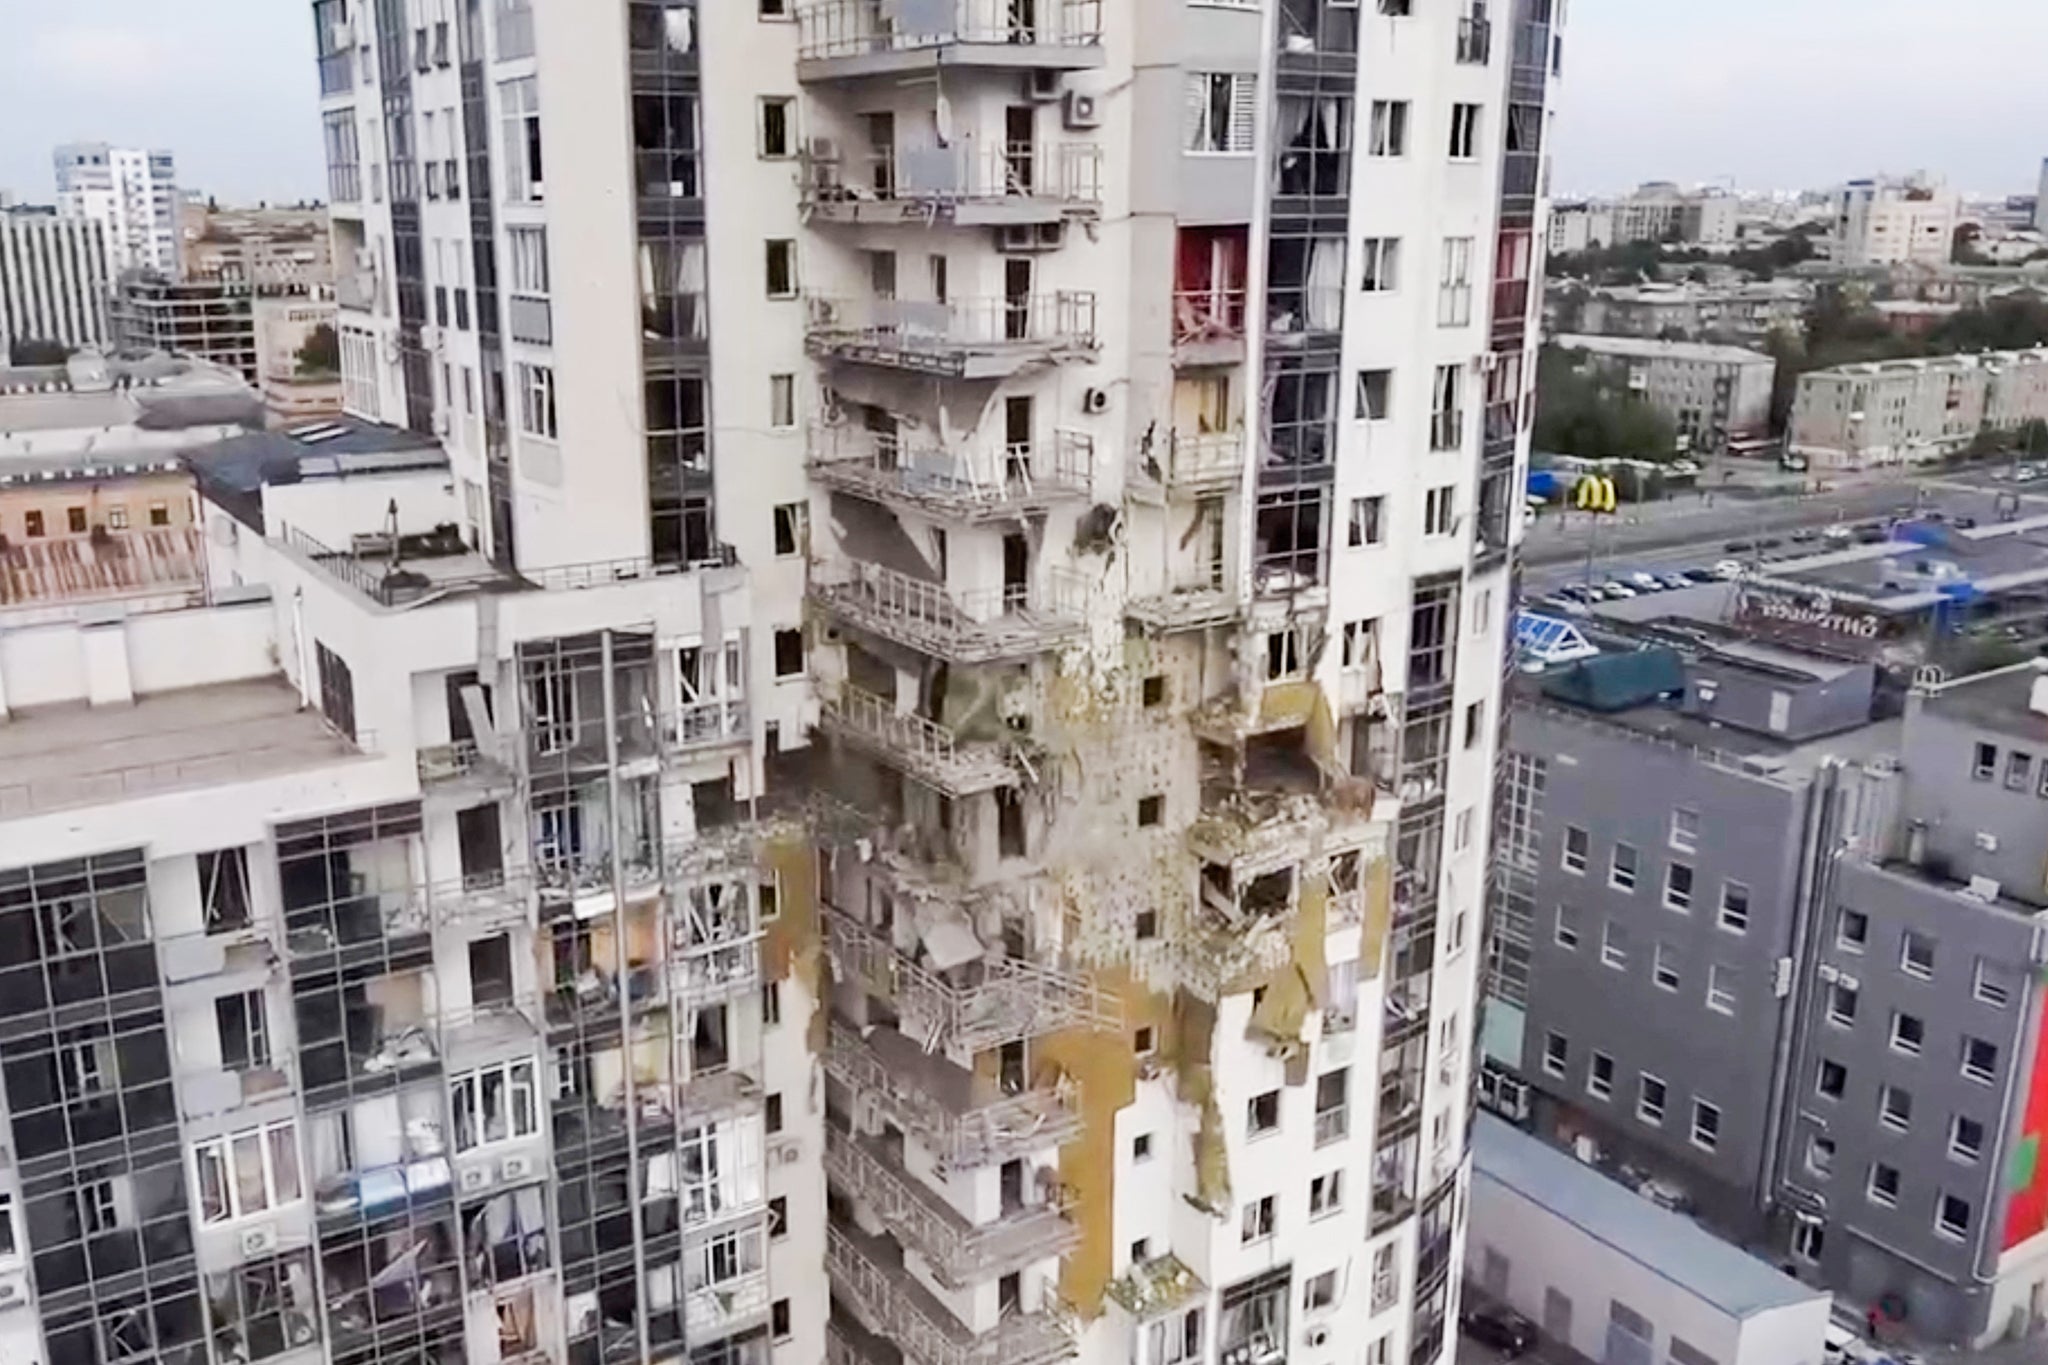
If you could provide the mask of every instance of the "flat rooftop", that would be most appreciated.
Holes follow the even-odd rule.
[[[1582,334],[1565,334],[1551,339],[1558,348],[1649,360],[1664,359],[1707,363],[1740,364],[1775,363],[1767,353],[1736,346],[1712,343]]]
[[[1988,672],[1951,682],[1926,696],[1923,704],[1929,712],[2043,745],[2048,745],[2048,716],[2031,709],[2030,700],[2035,681],[2048,677],[2048,661]]]
[[[1833,758],[1852,765],[1899,752],[1904,721],[1896,716],[1796,743],[1761,732],[1730,726],[1655,701],[1604,713],[1543,694],[1537,678],[1519,674],[1509,685],[1511,704],[1531,712],[1700,751],[1759,780],[1791,785],[1803,782],[1825,761]]]
[[[1738,1319],[1827,1298],[1826,1291],[1804,1285],[1684,1217],[1661,1208],[1595,1170],[1483,1111],[1473,1121],[1473,1178],[1519,1196],[1675,1286]]]
[[[94,707],[81,702],[19,711],[0,723],[0,819],[26,818],[60,810],[260,779],[355,757],[359,750],[332,730],[315,710],[303,709],[297,692],[280,676],[141,695],[132,705]]]
[[[1763,566],[1757,577],[1765,584],[1781,583],[1848,595],[1888,610],[1908,611],[1934,603],[1949,585],[1967,583],[1982,595],[2048,581],[2048,503],[2028,497],[2014,522],[1998,523],[1995,494],[1945,490],[1940,504],[1946,522],[1919,521],[1895,527],[1888,542],[1825,551],[1803,559]],[[1959,529],[1953,522],[1958,514],[1974,518],[1978,525]]]

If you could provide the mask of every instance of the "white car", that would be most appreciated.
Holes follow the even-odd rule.
[[[1657,576],[1645,571],[1636,571],[1627,575],[1627,582],[1641,592],[1652,593],[1663,590],[1665,585]]]
[[[1745,571],[1745,567],[1740,561],[1732,559],[1723,559],[1714,565],[1712,571],[1715,578],[1724,581],[1731,581],[1741,578]]]
[[[1639,595],[1637,589],[1629,584],[1619,580],[1611,580],[1599,586],[1603,596],[1610,600],[1619,600],[1635,598]]]

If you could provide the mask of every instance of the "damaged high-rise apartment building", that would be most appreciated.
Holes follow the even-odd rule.
[[[1282,1360],[1436,1365],[1453,1347],[1480,923],[1528,401],[1546,111],[1561,39],[1549,0],[665,0],[322,0],[314,6],[341,309],[346,418],[195,450],[209,572],[203,607],[43,614],[0,636],[0,1062],[6,1105],[0,1354],[10,1361],[699,1362],[703,1365],[1274,1365]]]

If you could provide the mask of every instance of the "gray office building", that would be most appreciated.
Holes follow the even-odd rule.
[[[1696,624],[1638,651],[1613,653],[1524,681],[1510,717],[1482,1091],[1490,1105],[1631,1183],[1646,1197],[1678,1208],[1926,1338],[1979,1341],[2041,1326],[2048,1284],[2048,1185],[2036,1165],[2048,1118],[2048,1087],[2031,1087],[2040,1011],[2042,868],[2048,849],[2048,674],[2029,667],[1916,688],[1899,716],[1875,720],[1877,678],[1870,663],[1797,653]]]

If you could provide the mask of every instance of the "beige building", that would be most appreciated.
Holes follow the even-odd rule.
[[[1672,418],[1680,434],[1693,451],[1720,453],[1731,443],[1764,435],[1767,429],[1776,362],[1771,355],[1734,346],[1607,336],[1568,335],[1555,338],[1553,344],[1576,357],[1581,367],[1607,374]]]
[[[1851,265],[1915,263],[1946,264],[1953,254],[1953,237],[1960,219],[1960,201],[1957,193],[1936,182],[1914,179],[1899,181],[1866,179],[1848,182],[1833,196],[1832,258],[1839,264]]]
[[[1810,284],[1792,280],[1769,280],[1719,287],[1683,282],[1601,287],[1589,291],[1581,318],[1582,333],[1625,337],[1685,339],[1727,338],[1760,343],[1774,328],[1799,326],[1814,290]]]
[[[1802,375],[1792,414],[1788,452],[1807,457],[1816,468],[1850,469],[1933,460],[1962,447],[1982,431],[2011,431],[2032,420],[2048,420],[2048,348],[2024,351],[1892,361],[1842,366]]]
[[[330,290],[333,282],[333,263],[327,211],[323,208],[290,208],[222,209],[188,203],[182,210],[179,229],[183,278],[245,283],[260,290]]]

